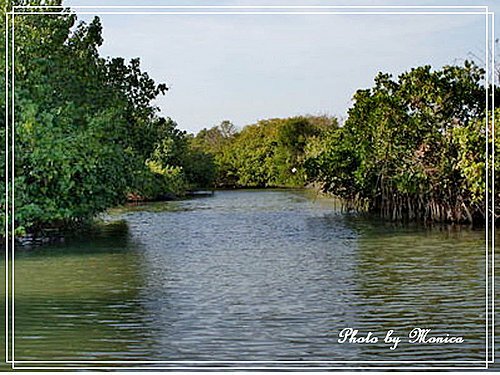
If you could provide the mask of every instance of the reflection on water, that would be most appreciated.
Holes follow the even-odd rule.
[[[126,225],[109,225],[92,235],[62,244],[26,250],[16,249],[15,280],[15,358],[21,360],[52,359],[65,360],[80,357],[87,359],[138,357],[147,356],[150,337],[143,322],[144,310],[138,296],[144,283],[140,248],[129,238]]]
[[[465,229],[400,227],[334,211],[330,201],[312,197],[304,191],[219,191],[213,196],[178,202],[168,202],[113,212],[113,220],[122,219],[126,222],[106,226],[98,232],[62,243],[29,250],[16,249],[15,269],[15,360],[319,360],[483,360],[485,348],[484,232]],[[371,332],[382,337],[390,328],[405,338],[413,327],[430,328],[436,334],[462,335],[466,341],[462,344],[434,345],[410,345],[405,340],[392,352],[386,344],[338,344],[338,332],[345,327],[359,328],[361,334]]]

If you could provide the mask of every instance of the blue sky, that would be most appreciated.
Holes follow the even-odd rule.
[[[171,90],[157,102],[165,116],[172,117],[182,129],[192,132],[229,120],[239,127],[255,122],[259,119],[307,114],[325,114],[345,117],[355,89],[370,87],[377,72],[382,71],[396,75],[417,65],[429,64],[435,67],[462,62],[472,54],[485,56],[485,17],[481,15],[455,15],[101,15],[104,31],[104,43],[100,51],[104,56],[140,57],[144,68],[158,82],[166,82]],[[500,11],[500,7],[493,1],[343,1],[230,1],[104,1],[70,0],[65,5],[210,5],[488,5],[492,11]]]

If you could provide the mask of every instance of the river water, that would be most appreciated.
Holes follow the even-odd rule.
[[[428,228],[396,225],[341,212],[327,199],[316,199],[310,192],[297,190],[217,191],[214,196],[176,202],[157,203],[120,210],[106,219],[109,223],[84,236],[33,249],[16,248],[15,271],[15,361],[133,360],[184,361],[349,361],[480,361],[485,359],[485,231],[451,227]],[[409,344],[407,335],[415,327],[432,330],[430,336],[463,336],[462,344]],[[339,332],[348,326],[359,330],[358,338],[370,332],[380,340],[372,344],[338,343]],[[403,339],[395,350],[382,341],[388,329]]]

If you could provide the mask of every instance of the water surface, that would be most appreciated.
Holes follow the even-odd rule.
[[[284,361],[407,360],[482,361],[485,355],[485,253],[484,231],[452,227],[427,228],[396,225],[338,212],[330,200],[316,199],[308,192],[292,190],[252,191],[220,191],[213,196],[178,202],[166,202],[119,210],[107,219],[114,221],[91,234],[30,250],[17,248],[15,265],[15,360],[68,360]],[[375,344],[341,344],[337,343],[339,331],[347,327],[358,329],[361,335],[370,331],[381,338],[391,329],[404,339],[394,351],[381,341]],[[408,333],[415,327],[432,329],[433,334],[464,336],[464,344],[432,345],[412,345],[406,342]]]

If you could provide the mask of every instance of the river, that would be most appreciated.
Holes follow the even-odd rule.
[[[484,230],[449,227],[424,228],[416,225],[404,226],[339,212],[329,199],[316,198],[306,190],[241,190],[216,192],[214,196],[174,202],[155,203],[121,210],[106,218],[110,222],[89,234],[33,249],[16,248],[15,265],[15,358],[20,361],[53,360],[264,361],[298,361],[391,360],[482,361],[485,355],[485,254]],[[432,329],[432,335],[463,336],[464,344],[409,344],[407,336],[414,327]],[[375,344],[338,343],[339,333],[345,327],[359,329],[359,337],[371,331],[381,339]],[[404,339],[394,351],[381,340],[389,329]]]

